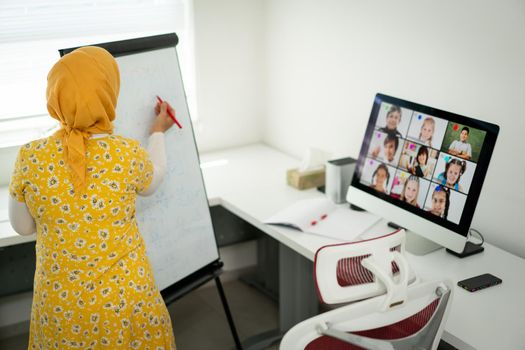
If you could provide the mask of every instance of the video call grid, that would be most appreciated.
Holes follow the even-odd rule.
[[[367,162],[371,159],[380,164],[387,165],[387,169],[393,167],[394,175],[389,174],[389,181],[387,181],[387,188],[385,192],[395,198],[400,199],[391,193],[396,185],[393,180],[399,174],[404,173],[418,176],[421,183],[427,181],[428,185],[424,185],[424,200],[419,201],[422,205],[415,205],[423,210],[428,210],[430,202],[429,195],[438,186],[447,186],[451,192],[449,197],[461,198],[457,201],[461,203],[460,208],[456,208],[455,219],[446,218],[450,221],[459,222],[470,186],[471,178],[466,189],[458,188],[459,178],[455,185],[451,186],[446,183],[446,174],[438,170],[438,163],[442,159],[445,163],[455,160],[467,166],[459,168],[470,169],[472,177],[475,170],[476,162],[460,158],[461,154],[454,155],[449,153],[452,142],[447,149],[444,144],[445,134],[451,130],[458,131],[458,124],[440,118],[415,111],[402,108],[382,102],[379,113],[389,115],[385,111],[390,110],[393,106],[399,108],[404,119],[407,112],[410,116],[408,121],[400,130],[396,127],[402,124],[399,120],[394,129],[389,129],[386,115],[384,120],[378,117],[371,139],[382,133],[381,139],[394,136],[398,138],[398,143],[395,153],[395,165],[390,162],[384,157],[378,157],[378,152],[374,153],[372,139],[367,154]],[[407,147],[412,151],[418,150],[424,146],[427,150],[426,166],[430,160],[434,161],[429,172],[423,176],[419,174],[414,174],[413,165],[416,161],[418,155],[413,159],[404,152]],[[432,136],[439,134],[438,138],[432,139],[432,143],[422,138],[424,125],[428,117],[434,120]],[[409,135],[414,132],[413,126],[418,122],[422,123],[419,136]],[[405,154],[410,160],[405,164],[401,164]],[[369,186],[373,187],[374,183],[372,178]],[[438,130],[434,124],[441,124]],[[386,146],[380,147],[384,153]],[[362,177],[361,182],[367,184]]]

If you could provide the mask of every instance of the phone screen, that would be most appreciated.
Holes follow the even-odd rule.
[[[467,279],[458,282],[458,286],[470,291],[474,291],[485,288],[502,283],[502,280],[495,276],[487,273]]]

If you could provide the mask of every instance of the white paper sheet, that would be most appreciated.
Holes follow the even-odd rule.
[[[356,211],[349,208],[348,204],[336,205],[328,199],[324,197],[299,201],[288,207],[278,212],[264,222],[267,224],[278,225],[295,228],[303,232],[326,236],[344,241],[351,241],[364,232],[373,225],[380,220],[380,217],[366,212]]]

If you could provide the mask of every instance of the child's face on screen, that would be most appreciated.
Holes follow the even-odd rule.
[[[421,130],[421,140],[426,141],[430,140],[433,134],[434,130],[433,126],[428,122],[424,122],[422,127]]]
[[[376,174],[376,181],[375,185],[382,186],[385,182],[387,178],[387,175],[385,170],[383,169],[379,169]]]
[[[441,217],[443,215],[446,204],[446,193],[443,191],[435,191],[432,196],[432,204],[431,213],[433,214]]]
[[[413,180],[409,180],[405,189],[404,197],[407,202],[413,202],[416,198],[418,190],[418,184],[417,182]]]
[[[426,164],[427,156],[425,153],[422,153],[417,156],[418,163],[421,165],[425,165]]]
[[[396,150],[395,149],[395,141],[390,141],[392,142],[388,142],[384,145],[384,149],[385,157],[387,158],[388,162],[392,162],[394,158]]]
[[[393,130],[397,129],[397,127],[401,119],[401,115],[399,112],[395,111],[393,111],[388,114],[386,118],[387,127],[389,130]]]
[[[455,184],[458,180],[461,174],[461,166],[456,164],[450,164],[446,175],[447,183],[450,184]]]
[[[466,142],[468,138],[468,132],[466,130],[462,130],[460,134],[460,139],[462,142]]]

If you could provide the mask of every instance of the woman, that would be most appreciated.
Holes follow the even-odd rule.
[[[117,64],[113,57],[103,49],[95,47],[84,47],[64,56],[55,64],[48,75],[47,106],[51,116],[60,121],[61,129],[53,136],[26,144],[19,152],[10,186],[10,219],[16,231],[22,234],[36,233],[36,267],[30,329],[29,348],[136,349],[175,349],[175,343],[169,314],[156,286],[135,217],[135,203],[137,194],[151,194],[161,182],[165,169],[164,133],[173,124],[166,111],[172,107],[165,103],[156,106],[157,116],[153,122],[149,144],[150,160],[147,152],[136,141],[112,134],[120,80]]]

